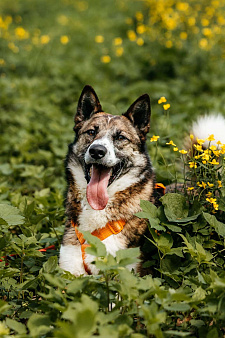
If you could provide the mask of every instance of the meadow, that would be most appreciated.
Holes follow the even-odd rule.
[[[1,0],[0,5],[0,262],[0,337],[51,337],[76,338],[97,336],[104,337],[205,337],[216,338],[225,336],[225,233],[224,144],[203,152],[199,140],[196,157],[189,157],[184,148],[184,139],[189,136],[190,125],[200,114],[220,112],[225,117],[225,48],[225,2],[216,0],[157,0],[108,0],[104,2],[99,0]],[[182,182],[185,190],[164,195],[159,209],[145,201],[141,202],[143,212],[138,215],[149,220],[150,237],[146,241],[146,250],[149,254],[149,260],[145,265],[153,270],[151,275],[141,278],[124,267],[138,259],[139,251],[135,249],[119,252],[116,257],[107,255],[103,244],[88,236],[91,246],[88,250],[96,257],[95,263],[101,271],[100,275],[76,278],[58,267],[58,253],[64,229],[64,202],[66,186],[64,171],[64,161],[69,143],[73,141],[73,121],[79,96],[86,83],[94,87],[105,111],[114,114],[122,114],[138,96],[146,93],[150,94],[152,108],[151,127],[147,144],[157,175],[157,181],[166,184]],[[186,163],[186,179],[181,169]],[[46,247],[53,248],[43,252]]]

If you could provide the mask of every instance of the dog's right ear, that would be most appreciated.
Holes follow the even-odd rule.
[[[75,116],[75,125],[74,130],[76,130],[80,128],[82,123],[90,118],[92,115],[102,111],[102,108],[97,95],[94,90],[90,85],[86,85],[83,90],[79,99],[78,103],[77,112]]]

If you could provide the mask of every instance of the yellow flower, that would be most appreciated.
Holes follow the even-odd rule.
[[[209,198],[212,196],[212,192],[209,192],[205,195]]]
[[[218,181],[218,188],[221,188],[222,186],[222,181],[218,180],[217,183]]]
[[[201,145],[197,144],[198,145],[194,144],[194,146],[197,151],[202,152],[203,150]]]
[[[178,151],[178,149],[179,148],[175,147],[174,146],[173,151]]]
[[[18,39],[22,40],[24,39],[28,39],[29,37],[29,33],[22,27],[17,27],[15,30],[15,35],[16,35]]]
[[[193,140],[194,139],[194,135],[192,134],[190,134],[190,139]]]
[[[170,104],[167,104],[163,105],[164,110],[168,110],[170,108]]]
[[[157,141],[160,137],[161,136],[157,136],[153,135],[150,140],[150,142],[157,142]]]
[[[176,147],[176,145],[172,140],[169,142],[165,144],[170,145],[171,145],[175,147]]]
[[[105,55],[101,57],[101,62],[104,63],[110,63],[111,61],[111,57],[109,55]]]
[[[135,41],[136,39],[136,33],[132,30],[128,30],[127,35],[130,41]]]
[[[194,187],[188,187],[187,190],[190,191],[194,189]]]
[[[123,42],[122,38],[118,37],[116,38],[114,38],[113,42],[115,46],[120,46],[122,43]]]
[[[142,46],[144,43],[144,39],[140,37],[139,38],[138,37],[136,41],[137,45]]]
[[[60,37],[60,42],[65,45],[66,44],[69,42],[69,37],[65,35]]]
[[[182,149],[183,150],[178,151],[182,154],[187,154],[187,151]]]
[[[41,44],[45,45],[43,44],[48,44],[50,40],[50,39],[49,35],[42,35],[40,38],[40,39]]]
[[[186,40],[188,36],[186,32],[182,32],[180,33],[180,37],[182,40]]]
[[[102,35],[99,35],[95,36],[95,42],[98,43],[103,43],[104,41],[104,37]]]
[[[221,141],[219,141],[215,144],[219,145],[222,145]]]
[[[214,141],[215,139],[213,134],[212,134],[205,140],[210,141]]]
[[[214,184],[207,182],[208,185],[211,189],[214,185]]]
[[[145,33],[146,29],[146,26],[142,24],[143,25],[139,25],[136,30],[137,30],[138,35],[139,34],[141,34]]]
[[[197,143],[201,145],[204,144],[205,140],[203,139],[198,139],[197,137]]]
[[[197,182],[197,184],[199,187],[203,187],[204,189],[208,186],[207,185],[206,183],[202,181],[201,183],[199,182]]]
[[[208,162],[214,165],[218,165],[220,163],[218,162],[214,159],[210,162]]]
[[[197,168],[197,166],[196,162],[189,162],[189,167],[192,168]]]
[[[221,151],[220,150],[217,150],[213,151],[213,152],[216,157],[219,157],[221,153]]]
[[[144,16],[143,15],[141,12],[136,12],[136,16],[135,14],[137,20],[139,21],[143,20]]]
[[[167,101],[165,97],[161,97],[158,101],[158,104],[165,103]]]
[[[120,57],[121,56],[122,56],[124,52],[124,48],[122,47],[117,47],[116,50],[116,56]]]

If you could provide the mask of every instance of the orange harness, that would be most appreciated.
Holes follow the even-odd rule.
[[[117,221],[112,221],[107,223],[106,226],[100,229],[94,230],[91,234],[96,237],[100,239],[102,241],[112,235],[116,235],[122,231],[127,221],[123,220],[119,220]],[[72,220],[71,222],[72,226],[76,229],[75,230],[79,243],[80,242],[81,246],[81,250],[83,263],[85,271],[90,275],[92,273],[85,262],[85,258],[86,252],[85,254],[85,249],[91,245],[87,244],[84,244],[85,240],[82,233],[78,230],[78,226]],[[161,183],[156,183],[155,185],[155,189],[162,189],[164,195],[166,189],[164,185]]]
[[[106,226],[100,229],[94,230],[91,234],[96,237],[100,239],[102,241],[112,235],[114,235],[120,233],[123,229],[126,222],[124,220],[121,220],[117,221],[112,221],[107,223]],[[90,270],[85,262],[85,249],[91,245],[87,244],[84,244],[85,240],[82,233],[78,230],[78,226],[72,221],[71,222],[72,226],[76,229],[75,230],[79,243],[80,241],[81,246],[82,258],[85,271],[89,274],[91,274]]]

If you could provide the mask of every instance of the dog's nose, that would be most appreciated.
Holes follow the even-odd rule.
[[[107,153],[107,149],[106,147],[102,145],[99,145],[95,144],[97,145],[92,145],[89,150],[89,152],[92,158],[96,160],[99,159],[103,158],[106,154]]]

